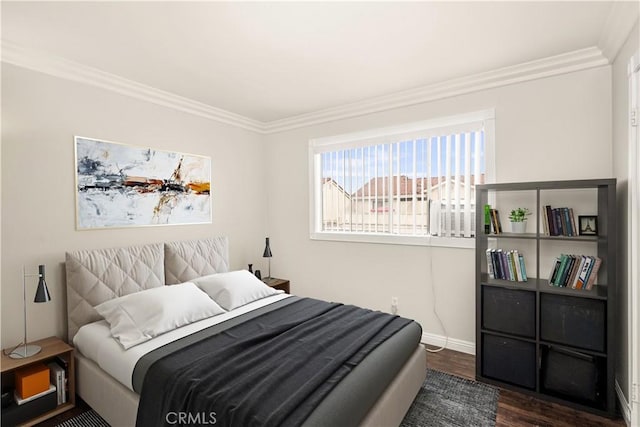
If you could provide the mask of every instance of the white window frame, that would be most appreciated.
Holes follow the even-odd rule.
[[[414,133],[420,137],[433,135],[439,133],[456,133],[457,129],[472,126],[481,123],[485,136],[485,183],[494,183],[495,171],[495,109],[488,109],[480,111],[438,118],[395,126],[314,139],[309,140],[309,167],[310,239],[318,240],[426,246],[435,246],[465,248],[475,248],[475,238],[446,237],[438,236],[413,236],[358,232],[322,231],[322,187],[321,152],[371,145],[384,142],[393,142],[395,137]]]

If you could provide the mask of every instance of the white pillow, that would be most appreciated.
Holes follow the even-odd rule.
[[[232,310],[238,307],[274,294],[283,293],[270,287],[246,270],[239,270],[230,272],[214,274],[197,278],[192,280],[197,286],[205,292],[222,307],[226,310]]]
[[[190,281],[182,284],[158,287],[134,293],[107,301],[95,307],[98,312],[109,323],[112,336],[118,340],[125,350],[161,334],[205,318],[226,312]]]

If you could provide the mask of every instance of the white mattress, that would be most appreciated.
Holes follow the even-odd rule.
[[[139,359],[149,352],[178,339],[222,322],[291,296],[287,294],[277,294],[245,305],[234,310],[193,323],[163,334],[148,341],[125,350],[111,335],[108,323],[104,320],[88,324],[80,328],[73,340],[76,349],[83,355],[88,358],[126,387],[133,391],[132,376],[135,366]]]

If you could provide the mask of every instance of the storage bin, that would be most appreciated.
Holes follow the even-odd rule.
[[[535,292],[520,290],[515,290],[490,286],[482,286],[482,328],[505,333],[518,335],[531,338],[535,338]]]
[[[482,375],[486,377],[498,380],[534,390],[536,386],[536,349],[534,343],[505,337],[488,334],[483,334],[482,339]]]
[[[541,306],[540,319],[541,325],[540,336],[541,340],[584,349],[606,353],[606,301],[588,298],[549,294],[541,294],[540,301]]]
[[[37,363],[24,368],[20,369],[15,372],[15,386],[18,396],[23,399],[36,395],[49,389],[49,368],[43,363]]]
[[[542,346],[542,355],[541,386],[545,392],[576,402],[590,405],[604,403],[604,385],[603,380],[606,376],[606,365],[603,358],[552,346]]]

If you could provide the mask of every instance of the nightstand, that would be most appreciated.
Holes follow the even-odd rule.
[[[38,413],[37,408],[35,412],[30,411],[29,416],[20,420],[20,425],[27,426],[31,426],[57,415],[70,409],[75,406],[75,371],[74,348],[64,342],[56,337],[51,337],[30,343],[41,346],[42,350],[34,356],[22,359],[13,359],[7,356],[3,352],[1,358],[1,366],[2,384],[3,388],[10,385],[13,389],[15,371],[27,367],[36,363],[47,363],[53,361],[56,357],[60,357],[66,365],[67,391],[67,399],[66,403],[59,404],[53,409]],[[2,425],[13,425],[13,422],[8,422],[12,416],[17,416],[15,411],[20,407],[13,401],[10,406],[2,409]],[[23,404],[25,405],[35,402],[35,401]],[[57,395],[57,391],[52,393]]]
[[[286,293],[290,293],[290,281],[286,279],[281,279],[271,277],[273,278],[265,278],[264,277],[263,282],[269,286],[275,289],[282,290]]]

